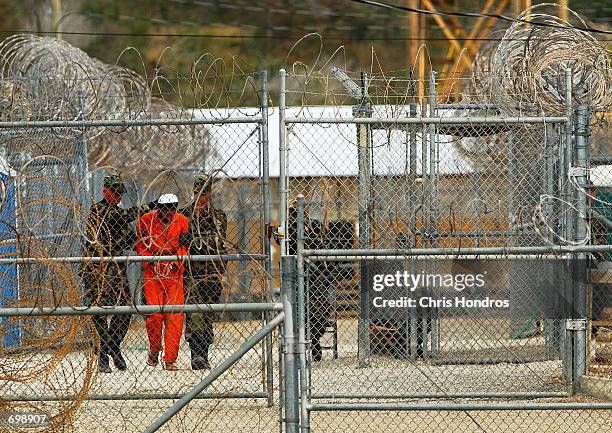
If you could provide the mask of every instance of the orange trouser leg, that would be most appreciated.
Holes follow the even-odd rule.
[[[161,313],[156,313],[146,318],[146,328],[149,341],[150,351],[154,353],[160,353],[162,346],[162,338],[163,316]],[[163,286],[161,282],[154,278],[147,278],[146,275],[143,289],[147,305],[165,305]]]
[[[164,315],[165,335],[164,333],[165,352],[163,360],[168,363],[172,363],[176,362],[182,333],[184,313],[165,313]],[[182,279],[182,273],[163,282],[166,290],[166,303],[169,305],[184,305],[183,277]]]

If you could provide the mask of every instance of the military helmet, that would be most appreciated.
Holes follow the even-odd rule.
[[[203,174],[198,174],[194,175],[193,180],[194,185],[193,186],[194,191],[198,193],[210,193],[212,189],[213,180],[212,176],[208,175],[201,173]]]
[[[126,189],[123,180],[120,175],[114,174],[105,176],[104,181],[104,188],[108,188],[114,192],[119,193],[125,193]]]

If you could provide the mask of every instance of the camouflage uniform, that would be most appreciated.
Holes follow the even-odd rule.
[[[307,303],[307,328],[310,338],[312,358],[316,363],[322,359],[322,349],[320,341],[329,323],[332,308],[328,296],[330,288],[331,277],[326,263],[320,262],[313,266],[310,266],[308,274]],[[325,231],[321,222],[305,215],[304,236],[304,249],[316,249],[324,247],[325,241]],[[287,245],[287,255],[297,255],[297,211],[296,207],[290,207],[288,217],[289,239]]]
[[[135,209],[126,210],[112,204],[103,199],[91,206],[86,228],[87,236],[85,243],[86,253],[91,257],[110,257],[122,255],[124,250],[129,250],[135,244],[135,236],[130,224],[137,216]],[[85,301],[87,305],[103,306],[128,305],[130,299],[126,268],[126,263],[101,262],[97,263],[85,262],[80,272],[85,288]],[[93,316],[93,322],[100,339],[100,357],[108,355],[114,356],[120,353],[120,345],[126,335],[130,321],[130,315]],[[104,181],[105,187],[120,193],[125,191],[121,177],[115,175],[106,177]]]
[[[189,242],[191,255],[219,255],[226,254],[225,240],[227,235],[227,216],[223,211],[213,206],[209,201],[203,209],[195,209],[195,200],[191,207],[182,212],[189,218],[190,236]],[[222,288],[222,276],[226,268],[226,263],[221,261],[211,261],[207,262],[191,262],[187,280],[186,303],[192,304],[211,303],[220,303]],[[186,317],[186,329],[185,334],[191,350],[192,367],[196,369],[208,367],[208,350],[214,339],[213,325],[214,313],[188,313]],[[212,178],[205,175],[196,175],[194,179],[194,191],[196,198],[200,194],[210,194],[212,186]]]

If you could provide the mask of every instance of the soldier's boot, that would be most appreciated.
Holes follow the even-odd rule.
[[[209,369],[210,365],[208,358],[208,346],[203,346],[199,344],[194,343],[190,343],[191,355],[191,364],[192,370],[196,370]]]
[[[312,358],[314,362],[320,362],[322,359],[323,354],[322,352],[322,348],[319,340],[315,338],[312,342]]]
[[[109,357],[107,353],[101,352],[99,356],[99,372],[102,373],[112,373],[112,371],[110,367]]]
[[[119,370],[123,371],[127,369],[127,364],[120,350],[117,350],[113,352],[111,356],[113,360],[114,366]]]

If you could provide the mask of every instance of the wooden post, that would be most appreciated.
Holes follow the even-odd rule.
[[[425,47],[421,47],[420,51],[419,60],[419,80],[418,82],[419,102],[424,109],[426,102],[424,96],[425,87],[424,83],[425,73]],[[419,46],[423,45],[426,38],[425,16],[419,13],[419,36],[420,40],[419,42]]]
[[[569,18],[569,13],[567,8],[569,7],[569,0],[559,0],[558,3],[560,7],[559,8],[559,18],[566,22],[568,22]]]
[[[51,20],[51,31],[59,32],[55,36],[58,39],[62,39],[61,32],[62,5],[61,0],[51,0],[52,15]]]
[[[449,41],[449,42],[456,50],[461,62],[463,62],[468,69],[471,68],[471,64],[470,60],[466,57],[461,55],[462,48],[457,40],[455,35],[453,31],[447,26],[444,20],[440,15],[435,14],[433,17],[434,21],[439,25],[444,35]],[[430,0],[423,0],[423,4],[426,8],[432,12],[437,13],[437,10],[433,4]]]
[[[512,12],[515,17],[521,14],[524,10],[529,9],[532,5],[532,1],[530,0],[513,0],[512,3]],[[529,19],[528,15],[525,19]]]
[[[407,64],[412,67],[412,79],[417,81],[417,95],[420,102],[423,97],[423,86],[421,85],[422,75],[420,67],[420,59],[423,53],[419,54],[419,48],[422,42],[421,40],[420,27],[421,15],[415,12],[412,12],[407,14],[408,34],[407,49],[408,55],[408,60]],[[419,5],[419,0],[407,0],[407,7],[416,9]],[[417,54],[420,57],[417,59]]]

